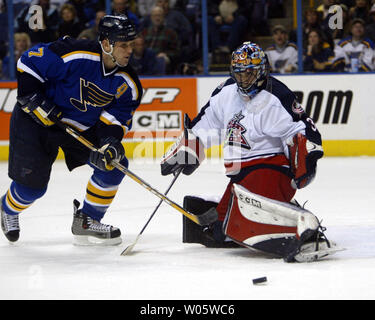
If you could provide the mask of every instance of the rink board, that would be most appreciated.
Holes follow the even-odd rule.
[[[323,140],[323,146],[326,156],[375,156],[375,109],[373,105],[371,86],[375,79],[375,73],[363,74],[301,75],[275,76],[285,84],[295,93],[305,110],[313,120],[321,133]],[[180,133],[183,126],[183,117],[186,112],[192,119],[207,102],[213,90],[221,83],[227,79],[226,77],[191,77],[186,78],[149,78],[141,79],[142,84],[145,89],[140,106],[134,116],[132,130],[123,141],[128,158],[160,158],[165,151]],[[9,119],[16,100],[17,82],[0,82],[0,160],[8,159]],[[208,157],[217,157],[221,155],[220,146],[208,149]]]

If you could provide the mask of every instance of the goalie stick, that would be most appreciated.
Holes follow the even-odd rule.
[[[138,241],[144,231],[155,214],[162,203],[164,201],[162,200],[161,199],[157,206],[140,232],[133,243],[126,247],[125,250],[122,251],[121,255],[128,255],[132,250]],[[181,168],[175,175],[167,190],[165,191],[165,195],[167,195],[169,191],[177,179],[181,172],[182,172],[183,168]]]
[[[111,165],[112,165],[119,170],[152,193],[194,222],[202,226],[206,226],[216,221],[217,219],[217,212],[213,210],[208,211],[204,214],[198,215],[193,214],[185,210],[179,205],[151,186],[149,184],[125,167],[118,162],[112,161]],[[91,150],[98,152],[99,150],[89,141],[69,126],[57,119],[52,119],[56,124],[67,133]]]

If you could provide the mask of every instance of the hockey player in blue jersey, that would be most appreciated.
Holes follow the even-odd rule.
[[[10,128],[9,163],[8,173],[13,182],[1,199],[1,224],[3,232],[9,241],[17,241],[20,233],[19,214],[44,195],[47,189],[52,165],[56,158],[60,147],[64,153],[67,166],[70,171],[79,166],[89,164],[94,170],[88,183],[82,209],[79,202],[75,199],[72,231],[77,244],[121,244],[121,234],[120,229],[100,222],[110,205],[124,176],[120,171],[111,166],[111,162],[115,160],[127,167],[128,163],[121,141],[132,125],[132,116],[139,105],[142,95],[142,87],[136,74],[128,64],[136,36],[135,27],[126,16],[113,16],[107,15],[99,23],[99,41],[79,40],[64,38],[51,43],[36,45],[22,55],[17,64],[18,88],[17,102],[12,113]],[[55,125],[55,121],[60,121],[74,128],[99,148],[101,152],[90,151]]]

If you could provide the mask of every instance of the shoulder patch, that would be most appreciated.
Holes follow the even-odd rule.
[[[136,100],[140,102],[141,99],[143,94],[143,89],[138,77],[134,70],[133,71],[132,67],[128,65],[127,67],[121,68],[119,68],[121,69],[114,74],[117,76],[121,76],[125,81],[127,85],[123,85],[118,88],[118,97],[119,97],[127,90],[128,86],[131,88],[132,92],[132,96],[133,100]]]

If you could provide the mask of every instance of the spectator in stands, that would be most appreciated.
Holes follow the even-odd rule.
[[[96,12],[95,25],[90,28],[88,28],[84,30],[79,34],[78,38],[81,39],[97,40],[99,35],[98,32],[98,26],[101,19],[103,17],[107,14],[105,13],[107,12],[100,10]]]
[[[137,73],[139,75],[165,75],[165,59],[162,57],[157,57],[154,51],[146,47],[144,39],[141,37],[135,38],[133,52],[131,57],[129,63]]]
[[[62,6],[60,10],[61,20],[61,21],[58,28],[58,36],[60,37],[69,36],[75,38],[79,35],[83,28],[83,23],[80,22],[77,17],[76,12],[76,11],[73,5],[67,3],[63,5]]]
[[[138,0],[137,3],[137,7],[139,16],[143,19],[148,16],[149,16],[150,13],[152,8],[154,7],[155,3],[156,0]]]
[[[112,0],[112,14],[114,15],[118,15],[125,14],[134,24],[137,30],[139,30],[140,26],[139,18],[138,18],[136,14],[131,11],[129,7],[129,1],[127,0]]]
[[[312,30],[320,30],[321,28],[322,23],[321,14],[316,10],[312,8],[310,8],[305,11],[304,23],[303,28],[303,40],[307,42],[309,32]]]
[[[163,9],[159,6],[154,6],[151,12],[151,25],[147,28],[142,31],[141,36],[145,39],[145,43],[147,47],[155,51],[155,52],[159,58],[161,57],[165,60],[166,66],[166,74],[174,73],[174,66],[179,58],[179,45],[177,33],[173,29],[165,27],[164,20],[164,13]]]
[[[349,11],[349,17],[352,19],[357,19],[357,18],[361,19],[367,23],[369,19],[369,11],[370,7],[369,4],[369,0],[355,0],[355,6],[350,8]]]
[[[181,63],[178,67],[178,74],[185,75],[196,75],[203,74],[203,66],[202,59],[198,59],[192,63]]]
[[[247,18],[248,16],[248,29],[250,33],[256,36],[269,36],[270,34],[268,23],[268,15],[271,2],[277,2],[270,0],[258,0],[252,1],[242,0],[237,0],[240,6],[241,10],[241,14]]]
[[[312,8],[308,8],[305,12],[304,15],[302,31],[303,43],[305,49],[307,45],[307,43],[308,35],[311,30],[319,30],[324,38],[325,41],[333,45],[333,44],[330,37],[330,33],[329,31],[327,36],[323,28],[323,25],[321,17],[321,13],[319,13],[316,9]],[[291,42],[297,42],[297,35],[296,37],[297,32],[298,31],[294,30],[290,32],[290,34],[289,38]]]
[[[369,39],[364,37],[365,27],[365,22],[361,19],[353,19],[351,26],[351,36],[348,37],[339,42],[335,47],[335,56],[332,68],[337,71],[356,72],[367,72],[373,70],[374,48],[373,42]]]
[[[177,34],[181,51],[180,50],[181,55],[180,57],[183,61],[188,60],[192,55],[196,49],[194,40],[193,27],[188,19],[181,11],[171,8],[170,4],[170,0],[155,0],[155,6],[158,6],[162,8],[164,12],[164,23],[166,27],[174,30]],[[151,24],[151,16],[149,15],[142,20],[142,28],[148,28]]]
[[[43,42],[51,42],[57,39],[57,30],[59,22],[59,15],[58,8],[50,3],[50,0],[39,0],[36,4],[40,6],[42,10],[43,15],[41,21],[39,19],[35,20],[30,20],[32,14],[29,13],[29,6],[25,7],[16,18],[16,23],[15,28],[16,32],[23,32],[27,33],[30,37],[32,44]],[[33,28],[29,28],[29,22],[36,22],[32,24]]]
[[[292,73],[297,71],[298,67],[298,50],[295,44],[288,41],[288,34],[286,28],[282,25],[277,25],[272,29],[272,33],[274,44],[266,49],[265,52],[268,57],[271,69],[271,72],[284,74],[285,73]]]
[[[369,17],[370,21],[365,30],[366,37],[370,39],[373,42],[375,42],[375,4],[373,4],[370,11],[369,12]]]
[[[214,15],[208,16],[208,26],[211,51],[216,52],[230,53],[241,43],[247,29],[248,21],[246,17],[241,14],[240,8],[236,0],[221,0],[218,6],[218,12]]]
[[[95,17],[95,13],[97,8],[98,2],[98,0],[69,0],[65,2],[72,5],[73,5],[75,9],[77,18],[84,27],[89,27],[91,21],[94,21]]]
[[[304,71],[313,72],[327,72],[331,71],[332,61],[334,57],[334,53],[329,44],[323,40],[321,32],[313,29],[309,32],[308,36],[308,40],[307,49],[305,53],[304,60]]]
[[[13,67],[16,75],[16,68],[17,62],[21,55],[27,50],[31,47],[31,41],[29,35],[26,33],[15,33],[14,36],[14,58],[15,64]],[[7,76],[11,75],[10,74],[10,70],[11,66],[9,64],[10,62],[9,55],[8,55],[4,57],[3,62],[3,73]]]

